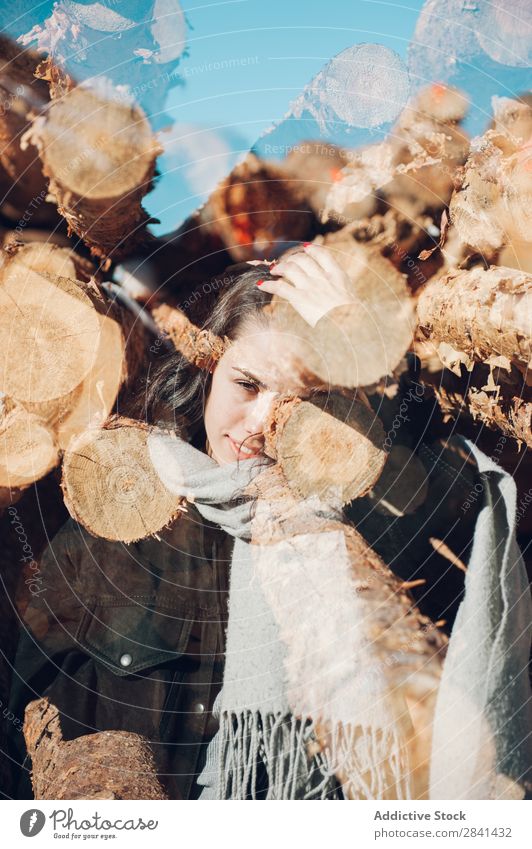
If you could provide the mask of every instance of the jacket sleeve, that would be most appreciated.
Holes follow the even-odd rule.
[[[64,740],[103,730],[129,730],[155,742],[156,756],[173,761],[175,796],[187,798],[209,720],[210,706],[214,698],[223,611],[213,574],[214,562],[207,555],[202,526],[192,515],[161,533],[161,539],[150,538],[128,545],[94,537],[70,519],[46,548],[34,577],[31,601],[26,610],[15,661],[10,707],[17,721],[11,723],[9,744],[12,761],[22,767],[18,798],[31,798],[22,728],[27,703],[45,695],[59,709]]]
[[[19,792],[19,797],[28,797],[28,763],[22,730],[25,708],[30,701],[48,694],[61,668],[62,661],[75,647],[75,636],[80,616],[82,601],[79,595],[78,572],[81,560],[81,535],[79,526],[70,519],[48,545],[42,556],[30,587],[31,598],[22,621],[13,672],[9,707],[15,718],[7,730],[9,755],[13,759],[15,768],[21,767],[22,773],[20,777],[23,787]]]
[[[31,598],[25,613],[15,661],[15,679],[12,685],[27,683],[30,697],[35,698],[45,694],[46,686],[57,672],[57,665],[63,655],[75,646],[75,637],[84,600],[80,596],[79,573],[83,537],[77,524],[70,519],[48,545],[41,558],[31,589]]]

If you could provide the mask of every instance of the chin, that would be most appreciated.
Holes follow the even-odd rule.
[[[237,462],[236,461],[236,458],[233,453],[226,450],[218,450],[212,449],[211,445],[211,455],[218,465],[225,465]]]

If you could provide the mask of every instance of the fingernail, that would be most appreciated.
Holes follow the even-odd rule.
[[[264,282],[264,280],[262,279],[257,281],[256,280],[256,285],[259,286],[261,286]]]
[[[309,242],[305,242],[304,244],[303,242],[303,247],[305,248],[311,245],[313,243]]]

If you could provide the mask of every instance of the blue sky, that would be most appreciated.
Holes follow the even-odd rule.
[[[203,0],[191,0],[183,5],[193,29],[188,34],[189,57],[182,62],[186,85],[169,93],[168,108],[184,122],[207,122],[217,126],[233,126],[251,142],[270,124],[282,118],[290,102],[330,58],[351,45],[363,42],[376,42],[392,49],[404,57],[422,4],[421,0],[416,0],[404,5],[376,0],[307,0],[303,2],[284,0],[232,0],[212,4]]]
[[[183,5],[189,26],[187,38],[188,53],[179,66],[185,84],[169,91],[166,110],[173,122],[179,156],[162,158],[161,165],[166,174],[148,200],[148,211],[162,219],[162,224],[153,228],[157,234],[177,225],[208,194],[209,182],[226,174],[242,152],[250,147],[263,132],[283,118],[290,104],[327,61],[346,48],[362,43],[378,43],[393,50],[405,60],[409,42],[414,31],[422,0],[413,0],[405,5],[376,0],[307,0],[303,3],[286,0],[227,0],[220,2],[191,0]],[[201,171],[188,187],[187,175]]]

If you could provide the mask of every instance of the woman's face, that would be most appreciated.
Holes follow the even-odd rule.
[[[302,379],[291,354],[288,336],[258,321],[249,321],[243,331],[225,352],[214,369],[210,391],[205,407],[204,420],[211,456],[221,465],[261,455],[264,446],[263,429],[269,407],[277,395],[287,393],[302,394]]]

